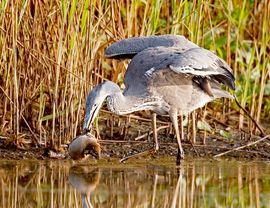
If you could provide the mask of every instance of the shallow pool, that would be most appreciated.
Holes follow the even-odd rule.
[[[79,163],[75,163],[71,161],[62,161],[58,160],[54,161],[31,161],[27,160],[15,161],[0,160],[0,207],[103,207],[121,207],[125,208],[144,207],[252,207],[270,207],[270,163],[263,161],[205,160],[196,160],[186,159],[183,163],[180,168],[175,168],[173,160],[167,162],[155,160],[147,161],[129,162],[125,164],[121,164],[116,161],[106,162],[97,162],[86,161]]]

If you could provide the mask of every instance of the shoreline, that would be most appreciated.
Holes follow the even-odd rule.
[[[253,136],[249,139],[242,140],[242,138],[234,139],[230,142],[227,141],[223,138],[214,138],[208,137],[205,145],[199,143],[197,144],[192,144],[186,141],[182,142],[186,157],[193,158],[213,158],[217,155],[228,151],[228,153],[218,158],[226,157],[238,159],[257,159],[270,160],[270,137],[266,138],[262,138]],[[159,140],[160,148],[155,154],[151,149],[155,146],[153,142],[146,141],[122,140],[112,140],[108,139],[104,140],[99,140],[101,147],[101,160],[110,161],[115,159],[120,160],[125,157],[137,154],[142,156],[134,157],[146,160],[151,160],[151,158],[176,157],[177,151],[177,142],[172,138],[164,137]],[[53,149],[42,147],[38,148],[34,147],[30,147],[25,149],[12,147],[6,147],[0,146],[0,159],[16,160],[33,159],[41,160],[52,159],[68,159],[72,160],[67,153],[67,145],[65,145],[60,152]],[[93,160],[95,159],[91,156],[86,160]],[[133,156],[129,159],[129,160],[133,160]]]

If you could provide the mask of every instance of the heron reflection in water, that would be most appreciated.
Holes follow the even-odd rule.
[[[162,35],[158,36],[138,37],[125,39],[114,43],[105,50],[105,57],[116,59],[131,59],[124,77],[125,88],[123,93],[117,84],[110,81],[106,81],[94,87],[87,97],[84,130],[89,132],[92,128],[92,124],[100,109],[104,101],[107,100],[107,105],[110,111],[118,115],[123,115],[142,110],[149,110],[153,112],[152,117],[153,136],[155,141],[155,152],[159,149],[156,126],[156,114],[161,115],[169,115],[174,127],[178,145],[178,151],[176,163],[180,165],[180,160],[184,158],[184,152],[181,143],[183,136],[183,126],[181,121],[180,132],[178,125],[178,115],[183,122],[183,116],[196,109],[202,107],[207,103],[221,97],[233,99],[233,96],[228,92],[222,89],[221,86],[225,85],[234,91],[235,87],[235,79],[231,69],[226,62],[210,51],[202,48],[191,42],[183,36],[173,35]]]

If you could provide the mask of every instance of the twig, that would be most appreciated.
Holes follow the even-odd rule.
[[[262,136],[265,136],[266,135],[263,129],[262,128],[256,121],[249,113],[246,109],[241,106],[237,99],[235,95],[234,94],[235,101],[239,108],[241,108],[244,112],[252,121],[259,130],[260,131]]]
[[[213,157],[219,157],[229,153],[235,151],[251,146],[256,144],[264,140],[265,140],[270,137],[270,135],[268,135],[264,137],[253,142],[251,142],[245,145],[235,148],[219,154],[218,154]]]
[[[120,164],[121,163],[131,158],[134,158],[147,155],[155,153],[155,150],[153,149],[148,149],[150,150],[146,150],[146,151],[135,154],[128,156],[125,157],[119,160]]]
[[[150,133],[146,133],[142,135],[135,138],[134,140],[136,141],[141,139],[149,135],[153,134],[153,131],[150,131]],[[161,127],[157,128],[157,132],[162,129],[168,128],[170,126],[168,125],[164,126],[159,126]]]
[[[123,141],[125,140],[104,140],[100,139],[99,142],[99,143],[106,144],[112,144],[116,143],[114,144],[121,143],[139,143],[146,144],[150,144],[153,142],[143,141],[139,141],[127,140]]]

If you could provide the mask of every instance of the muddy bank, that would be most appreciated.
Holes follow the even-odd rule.
[[[158,152],[152,154],[153,151],[148,151],[154,148],[154,143],[152,135],[151,118],[151,114],[147,114],[142,115],[138,113],[134,115],[117,117],[107,111],[102,110],[98,122],[97,131],[92,131],[98,139],[101,147],[101,158],[105,160],[116,159],[121,159],[130,155],[139,154],[141,158],[148,160],[154,157],[165,157],[170,156],[175,157],[177,153],[177,143],[169,117],[159,117],[157,123],[159,144],[160,148]],[[270,138],[264,138],[260,136],[255,136],[245,132],[236,130],[238,125],[236,117],[231,115],[229,120],[224,120],[220,114],[213,117],[207,116],[207,125],[197,122],[196,135],[194,138],[192,134],[192,129],[189,121],[187,121],[184,134],[185,138],[182,142],[185,154],[191,157],[212,157],[227,152],[224,156],[228,157],[252,159],[258,158],[259,159],[270,160]],[[0,137],[0,158],[11,159],[37,159],[41,160],[54,158],[57,159],[69,159],[67,152],[68,144],[63,145],[57,150],[51,148],[37,147],[33,144],[30,133],[26,133],[30,138],[29,140],[23,139],[24,149],[20,148],[16,148],[7,141],[4,137]],[[270,125],[263,125],[266,135],[270,134]],[[93,160],[93,157],[88,158]]]
[[[183,141],[183,145],[186,156],[191,157],[214,157],[219,154],[227,152],[223,157],[229,157],[251,159],[259,159],[270,160],[270,138],[263,138],[255,136],[251,136],[246,134],[235,134],[232,139],[228,139],[223,137],[209,136],[205,139],[205,144],[202,144],[202,139],[193,144],[189,141]],[[160,148],[158,152],[148,151],[152,149],[154,145],[152,141],[147,139],[142,141],[128,140],[122,140],[104,139],[99,141],[101,146],[101,158],[104,160],[119,159],[136,154],[142,153],[140,157],[141,159],[150,160],[151,158],[166,157],[170,156],[175,157],[177,153],[177,146],[176,139],[172,136],[167,136],[161,135],[159,139]],[[63,146],[61,151],[57,151],[49,148],[39,148],[31,147],[27,149],[24,149],[7,146],[0,147],[0,158],[9,159],[14,159],[18,160],[23,159],[36,159],[40,160],[49,159],[71,159],[67,153],[67,145]],[[203,134],[198,134],[197,138],[203,138]],[[93,160],[94,158],[90,156],[88,159]]]

